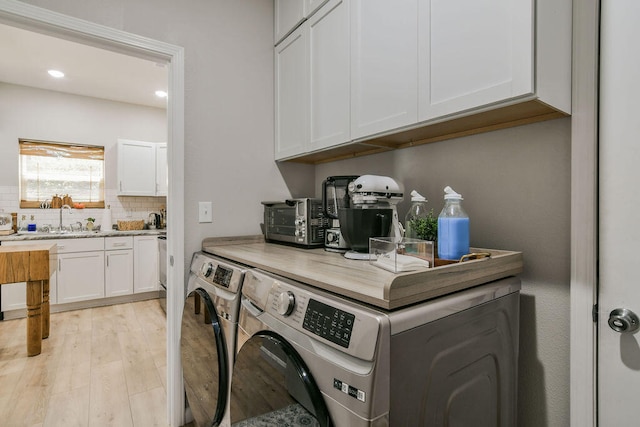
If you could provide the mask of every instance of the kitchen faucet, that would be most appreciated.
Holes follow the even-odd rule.
[[[64,204],[66,205],[62,205],[60,209],[59,230],[61,232],[63,231],[62,214],[64,209],[68,209],[71,215],[72,214],[71,207],[71,206]]]

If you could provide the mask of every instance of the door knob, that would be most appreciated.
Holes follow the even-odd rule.
[[[633,332],[637,330],[640,326],[640,320],[636,314],[630,310],[622,308],[618,308],[611,311],[608,321],[609,326],[616,332],[625,333]]]

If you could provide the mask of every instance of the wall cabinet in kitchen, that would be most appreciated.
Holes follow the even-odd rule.
[[[156,235],[148,236],[134,236],[134,293],[154,291],[158,289],[158,240]]]
[[[156,146],[156,191],[155,196],[167,196],[168,182],[167,143],[158,143]]]
[[[105,260],[105,296],[110,297],[122,295],[132,294],[134,287],[134,265],[133,236],[124,236],[122,237],[106,237],[104,254]]]
[[[117,157],[118,195],[129,196],[157,196],[166,195],[167,170],[166,161],[166,143],[159,143],[119,139],[117,146]],[[157,157],[164,157],[164,162],[161,158]],[[161,164],[165,166],[159,168]]]

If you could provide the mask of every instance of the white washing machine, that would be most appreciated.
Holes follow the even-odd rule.
[[[273,425],[337,427],[380,426],[510,426],[516,424],[516,411],[520,281],[514,276],[395,311],[385,311],[258,270],[247,271],[243,286],[238,333],[238,348],[232,381],[230,402],[231,422],[234,427],[252,427]]]
[[[187,422],[193,421],[196,426],[229,426],[228,400],[236,346],[237,329],[242,285],[246,270],[246,267],[203,252],[198,252],[193,255],[190,270],[181,327],[181,353],[186,401],[185,413]]]

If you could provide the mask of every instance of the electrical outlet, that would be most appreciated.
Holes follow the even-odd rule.
[[[212,202],[199,202],[199,223],[211,223],[212,221]]]

